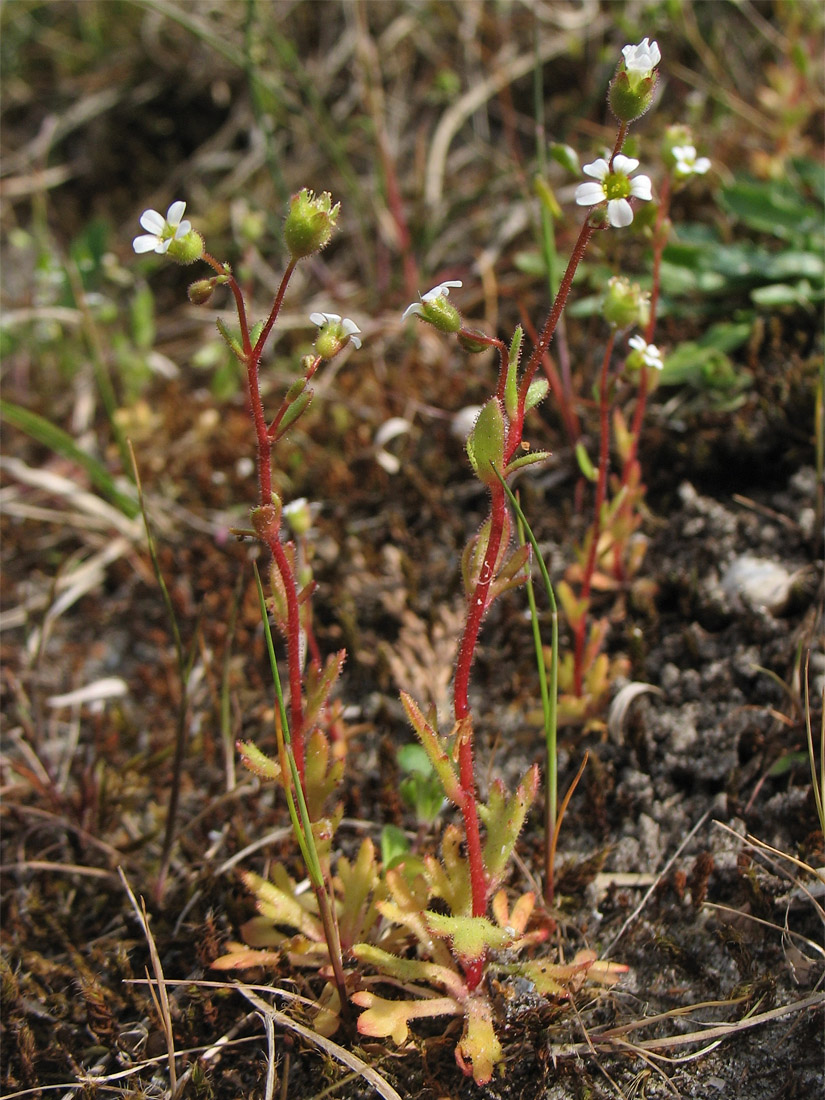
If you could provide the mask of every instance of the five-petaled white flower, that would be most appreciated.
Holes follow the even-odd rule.
[[[628,343],[635,353],[641,358],[641,362],[647,367],[661,371],[664,365],[661,352],[656,345],[648,344],[641,335],[631,337]]]
[[[706,157],[697,157],[695,146],[690,145],[672,147],[672,154],[675,161],[675,173],[678,178],[686,178],[694,174],[701,175],[706,173],[711,167],[711,161]]]
[[[361,331],[351,318],[343,318],[339,315],[330,313],[313,312],[309,318],[311,322],[321,327],[328,324],[339,326],[339,331],[342,343],[348,340],[359,350],[361,346],[359,335]]]
[[[447,298],[450,292],[450,288],[461,288],[464,284],[459,280],[449,280],[441,283],[420,297],[420,301],[407,307],[402,316],[402,320],[406,320],[410,315],[422,315],[422,304],[432,302],[441,297]]]
[[[153,251],[159,254],[165,254],[173,241],[182,240],[191,230],[191,223],[183,218],[187,203],[177,200],[170,205],[165,218],[155,210],[151,209],[144,211],[139,220],[141,226],[148,232],[133,239],[133,250],[139,254]]]
[[[631,180],[628,176],[639,167],[639,160],[619,154],[614,157],[612,170],[607,160],[601,158],[583,167],[584,173],[602,182],[597,183],[585,182],[577,187],[575,199],[579,206],[596,206],[606,201],[608,220],[612,227],[625,227],[633,222],[633,211],[628,199],[632,197],[647,201],[652,198],[652,184],[648,175],[640,175]]]
[[[661,61],[661,53],[656,41],[651,44],[647,36],[638,45],[626,45],[622,50],[626,71],[648,77]]]

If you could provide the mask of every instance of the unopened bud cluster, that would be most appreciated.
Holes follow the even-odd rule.
[[[642,116],[650,108],[658,75],[656,69],[661,59],[661,53],[656,42],[651,43],[646,37],[639,45],[627,45],[622,49],[623,58],[609,88],[608,98],[611,109],[618,121],[625,124],[631,123]]]
[[[617,329],[624,329],[632,327],[645,327],[650,317],[649,295],[641,290],[639,284],[630,282],[627,278],[618,276],[609,279],[602,310],[605,320]]]
[[[292,197],[284,226],[284,240],[293,260],[304,258],[322,249],[329,242],[336,224],[340,209],[340,204],[333,205],[330,193],[325,191],[318,197],[309,189],[303,189]]]

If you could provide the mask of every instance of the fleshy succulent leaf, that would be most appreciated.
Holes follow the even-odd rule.
[[[465,961],[475,960],[481,957],[490,949],[502,949],[513,939],[509,932],[495,925],[485,917],[461,916],[453,916],[427,911],[425,917],[428,926],[435,935],[451,940],[454,953]]]
[[[494,1027],[493,1009],[486,995],[478,994],[471,997],[465,1004],[465,1028],[463,1036],[456,1050],[456,1060],[465,1073],[471,1073],[477,1085],[487,1084],[492,1077],[495,1066],[503,1060],[503,1052]]]
[[[409,720],[420,740],[441,782],[447,797],[456,804],[460,804],[462,794],[458,775],[443,740],[427,721],[417,704],[407,692],[401,692],[401,700]]]
[[[503,785],[498,781],[491,785],[488,804],[479,806],[479,812],[486,829],[486,838],[484,851],[485,865],[494,885],[500,880],[511,856],[528,811],[536,795],[539,784],[539,773],[537,765],[532,765],[514,794],[508,800]]]
[[[451,997],[431,998],[413,1001],[390,1001],[368,991],[359,991],[352,995],[351,1000],[358,1006],[367,1009],[358,1018],[357,1028],[360,1034],[372,1037],[391,1037],[397,1045],[401,1045],[406,1041],[408,1034],[408,1024],[411,1019],[461,1014],[461,1009],[458,1003]]]
[[[492,466],[501,469],[503,465],[505,430],[504,414],[499,400],[493,397],[484,405],[467,440],[466,447],[469,459],[476,475],[485,485],[492,486],[498,482]]]

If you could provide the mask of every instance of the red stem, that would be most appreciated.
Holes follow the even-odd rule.
[[[502,540],[506,510],[505,495],[502,485],[490,486],[491,501],[489,537],[477,584],[470,600],[457,662],[454,691],[454,711],[456,722],[468,721],[468,727],[459,747],[459,771],[463,797],[461,809],[465,825],[472,894],[472,916],[485,916],[487,908],[488,879],[484,864],[476,802],[473,756],[473,742],[468,695],[470,671],[481,625],[488,603],[489,593]],[[483,957],[471,963],[466,972],[466,979],[470,990],[476,987],[483,973],[484,961]]]
[[[287,628],[286,643],[290,692],[290,731],[295,763],[302,781],[304,777],[303,685],[300,637],[301,631],[299,606],[295,578],[283,546],[276,534],[268,543],[276,566],[282,578],[287,604]]]
[[[229,274],[228,282],[236,303],[246,364],[251,413],[256,435],[260,505],[265,506],[272,503],[272,490],[271,445],[259,387],[259,365],[266,341],[280,311],[289,281],[295,269],[297,260],[291,260],[285,271],[270,313],[262,331],[253,348],[251,342],[243,296],[236,280],[226,268],[207,253],[202,258],[220,274]],[[283,584],[287,606],[287,628],[285,637],[290,685],[291,736],[296,765],[303,781],[304,774],[303,701],[302,689],[300,613],[295,576],[279,538],[276,535],[267,541]]]
[[[527,364],[519,389],[518,412],[511,425],[511,429],[508,435],[508,447],[505,457],[505,467],[520,444],[522,436],[525,404],[527,392],[552,338],[568,297],[577,268],[582,259],[594,229],[588,217],[583,224],[557,293],[554,303],[538,342],[536,343]]]
[[[606,494],[609,459],[609,429],[608,384],[609,365],[615,340],[615,329],[611,331],[606,347],[601,370],[599,396],[600,424],[600,454],[594,506],[594,517],[590,535],[591,539],[583,577],[580,598],[588,606],[593,576],[595,570],[599,538],[601,533],[601,513]],[[580,698],[583,690],[583,657],[587,619],[585,611],[578,620],[574,633],[574,693]]]
[[[613,168],[613,163],[615,158],[621,150],[630,124],[622,122],[620,125],[617,135],[616,141],[610,158],[609,164],[611,171]]]

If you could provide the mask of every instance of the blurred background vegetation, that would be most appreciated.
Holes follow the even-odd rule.
[[[167,398],[205,393],[220,402],[243,403],[239,369],[214,333],[212,312],[185,303],[189,272],[131,252],[140,211],[182,198],[213,254],[236,265],[263,316],[284,261],[279,229],[288,196],[301,185],[331,191],[342,203],[341,230],[328,250],[299,276],[276,334],[270,383],[280,387],[310,339],[305,316],[316,307],[352,315],[366,332],[365,354],[336,383],[332,410],[317,402],[314,418],[333,414],[340,429],[360,428],[364,444],[387,416],[409,413],[409,401],[452,411],[484,394],[488,372],[425,333],[402,331],[397,314],[417,294],[444,277],[463,277],[465,315],[506,333],[523,314],[538,324],[548,301],[538,246],[535,64],[540,59],[544,141],[570,144],[586,163],[612,138],[603,92],[622,44],[646,35],[659,40],[664,58],[658,104],[634,131],[631,147],[649,167],[666,124],[687,122],[714,172],[678,195],[673,213],[678,232],[664,267],[665,345],[692,341],[669,366],[667,381],[692,386],[729,406],[752,380],[745,349],[759,323],[797,318],[803,353],[810,351],[823,294],[822,7],[818,2],[501,2],[197,2],[113,0],[44,3],[13,0],[2,7],[3,140],[3,350],[5,398],[64,427],[97,457],[124,434],[160,453],[179,435]],[[640,216],[630,250],[627,237],[599,240],[581,277],[580,316],[621,253],[624,266],[646,275],[645,215]],[[571,201],[576,179],[551,159],[546,179],[565,211],[555,230],[563,259],[580,218]],[[587,318],[569,334],[573,353],[582,353],[598,331]]]

